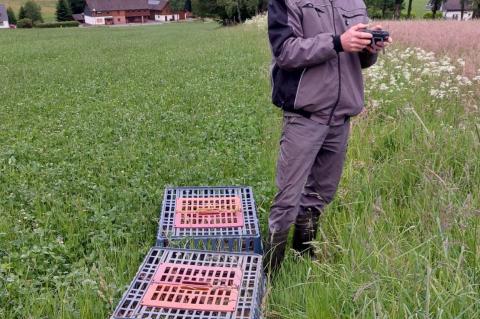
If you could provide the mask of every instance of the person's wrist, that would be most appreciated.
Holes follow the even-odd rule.
[[[345,51],[342,44],[341,37],[342,36],[336,35],[334,36],[333,37],[333,43],[334,49],[337,53]]]

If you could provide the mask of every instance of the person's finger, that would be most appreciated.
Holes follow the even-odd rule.
[[[351,41],[354,43],[366,46],[367,44],[368,46],[371,42],[371,39],[357,38],[355,38]]]
[[[370,33],[358,31],[354,31],[356,32],[353,32],[353,36],[357,38],[370,39],[374,36]]]
[[[392,37],[388,37],[387,41],[386,42],[390,44],[394,42],[393,41]]]
[[[352,26],[351,30],[352,28],[352,30],[357,31],[362,29],[366,29],[368,26],[367,24],[359,23],[359,24]]]

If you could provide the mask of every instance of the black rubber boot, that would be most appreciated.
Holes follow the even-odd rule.
[[[313,247],[310,242],[312,242],[316,237],[319,223],[320,213],[317,209],[307,208],[304,215],[298,217],[295,223],[295,227],[293,241],[293,249],[302,254],[306,254],[313,258],[315,256]]]
[[[274,274],[279,268],[285,256],[285,253],[288,236],[289,230],[285,230],[287,231],[279,232],[269,233],[269,238],[268,242],[266,246],[266,252],[264,262],[264,267],[265,273],[270,274],[268,273]]]

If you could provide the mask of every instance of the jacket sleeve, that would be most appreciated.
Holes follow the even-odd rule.
[[[367,51],[363,51],[359,53],[360,60],[362,69],[368,68],[376,63],[378,56],[378,54],[373,54]]]
[[[301,21],[302,21],[302,11],[290,0],[269,0],[268,11],[268,33],[271,46],[275,61],[280,68],[287,69],[293,69],[302,68],[322,63],[335,57],[337,53],[334,48],[333,39],[333,34],[329,33],[321,33],[311,38],[304,38]]]

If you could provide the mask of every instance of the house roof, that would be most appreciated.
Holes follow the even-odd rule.
[[[168,0],[147,0],[148,6],[150,10],[160,10],[164,9],[164,7],[168,4]]]
[[[4,21],[8,21],[8,17],[5,6],[2,4],[0,4],[0,23],[3,23]]]
[[[83,13],[78,13],[80,14],[72,14],[73,19],[77,21],[83,21],[85,20],[84,15]]]
[[[161,10],[165,7],[169,0],[86,0],[86,3],[90,10],[101,11],[127,10],[140,10],[144,9],[157,10]]]
[[[442,9],[444,10],[442,11],[461,11],[461,0],[447,0],[443,5]],[[467,11],[472,10],[473,4],[472,6],[472,1],[468,1],[468,0],[465,2],[465,6],[464,10]]]

